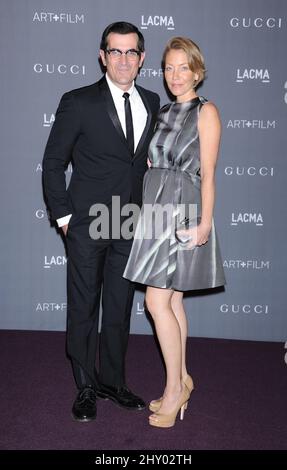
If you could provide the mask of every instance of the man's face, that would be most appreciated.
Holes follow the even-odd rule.
[[[118,57],[114,57],[102,50],[100,50],[100,56],[103,64],[107,69],[107,74],[113,83],[124,91],[128,90],[136,77],[144,59],[145,54],[143,53],[135,57],[129,57],[125,54],[123,54]],[[107,40],[107,50],[116,49],[125,52],[131,49],[138,50],[138,37],[136,33],[123,34],[113,33],[109,33]]]

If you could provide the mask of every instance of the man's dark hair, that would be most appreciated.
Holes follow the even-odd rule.
[[[102,35],[101,41],[100,48],[101,49],[105,51],[107,48],[107,40],[108,36],[110,33],[125,34],[136,33],[138,36],[138,49],[140,52],[144,52],[144,38],[142,34],[135,25],[134,25],[130,23],[121,21],[122,22],[115,22],[107,26],[104,31]]]

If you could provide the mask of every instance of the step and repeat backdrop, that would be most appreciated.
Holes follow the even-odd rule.
[[[162,51],[168,39],[178,35],[188,36],[199,44],[206,60],[207,78],[198,93],[215,102],[220,111],[223,131],[217,174],[217,196],[215,216],[225,268],[227,284],[224,290],[186,295],[184,300],[189,319],[189,336],[255,340],[282,341],[287,340],[286,289],[286,256],[287,224],[286,220],[287,130],[287,1],[282,0],[144,0],[0,0],[1,127],[1,160],[0,183],[1,207],[1,306],[0,329],[66,330],[66,270],[67,254],[61,237],[50,223],[43,198],[42,181],[42,161],[44,149],[61,95],[66,91],[93,83],[102,76],[98,60],[100,39],[103,29],[112,21],[125,20],[137,25],[146,38],[146,58],[138,78],[139,84],[160,94],[162,105],[169,101],[165,91],[161,66]],[[151,334],[152,330],[143,308],[144,291],[137,289],[132,312],[131,333]],[[67,184],[73,168],[69,166],[67,173]]]

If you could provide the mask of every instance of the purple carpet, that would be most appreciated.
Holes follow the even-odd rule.
[[[287,366],[284,360],[285,351],[282,343],[255,342],[190,338],[188,342],[188,356],[189,370],[196,384],[183,422],[178,420],[173,428],[167,429],[152,428],[148,423],[149,410],[134,412],[125,410],[108,401],[98,400],[98,415],[95,421],[87,423],[75,423],[71,417],[71,409],[76,393],[69,363],[65,356],[65,333],[53,332],[0,331],[1,418],[0,423],[0,449],[74,449],[145,450],[246,449],[287,449]],[[127,361],[127,377],[129,387],[148,401],[160,396],[164,383],[164,371],[153,336],[134,336],[130,337]]]

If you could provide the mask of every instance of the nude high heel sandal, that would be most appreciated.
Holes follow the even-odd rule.
[[[153,414],[149,417],[149,424],[156,427],[165,428],[173,427],[175,423],[177,415],[180,410],[180,420],[183,420],[184,416],[184,413],[186,409],[186,404],[189,398],[190,393],[186,385],[183,382],[183,387],[177,404],[175,410],[170,413],[166,414],[160,413],[160,411]]]
[[[161,399],[154,400],[150,402],[149,406],[149,410],[155,413],[156,412],[160,409],[163,397],[159,398]],[[189,375],[188,375],[183,379],[183,383],[186,385],[191,395],[191,393],[194,389],[194,385],[192,377]],[[184,409],[187,409],[187,404],[189,403],[186,403],[186,408]]]

